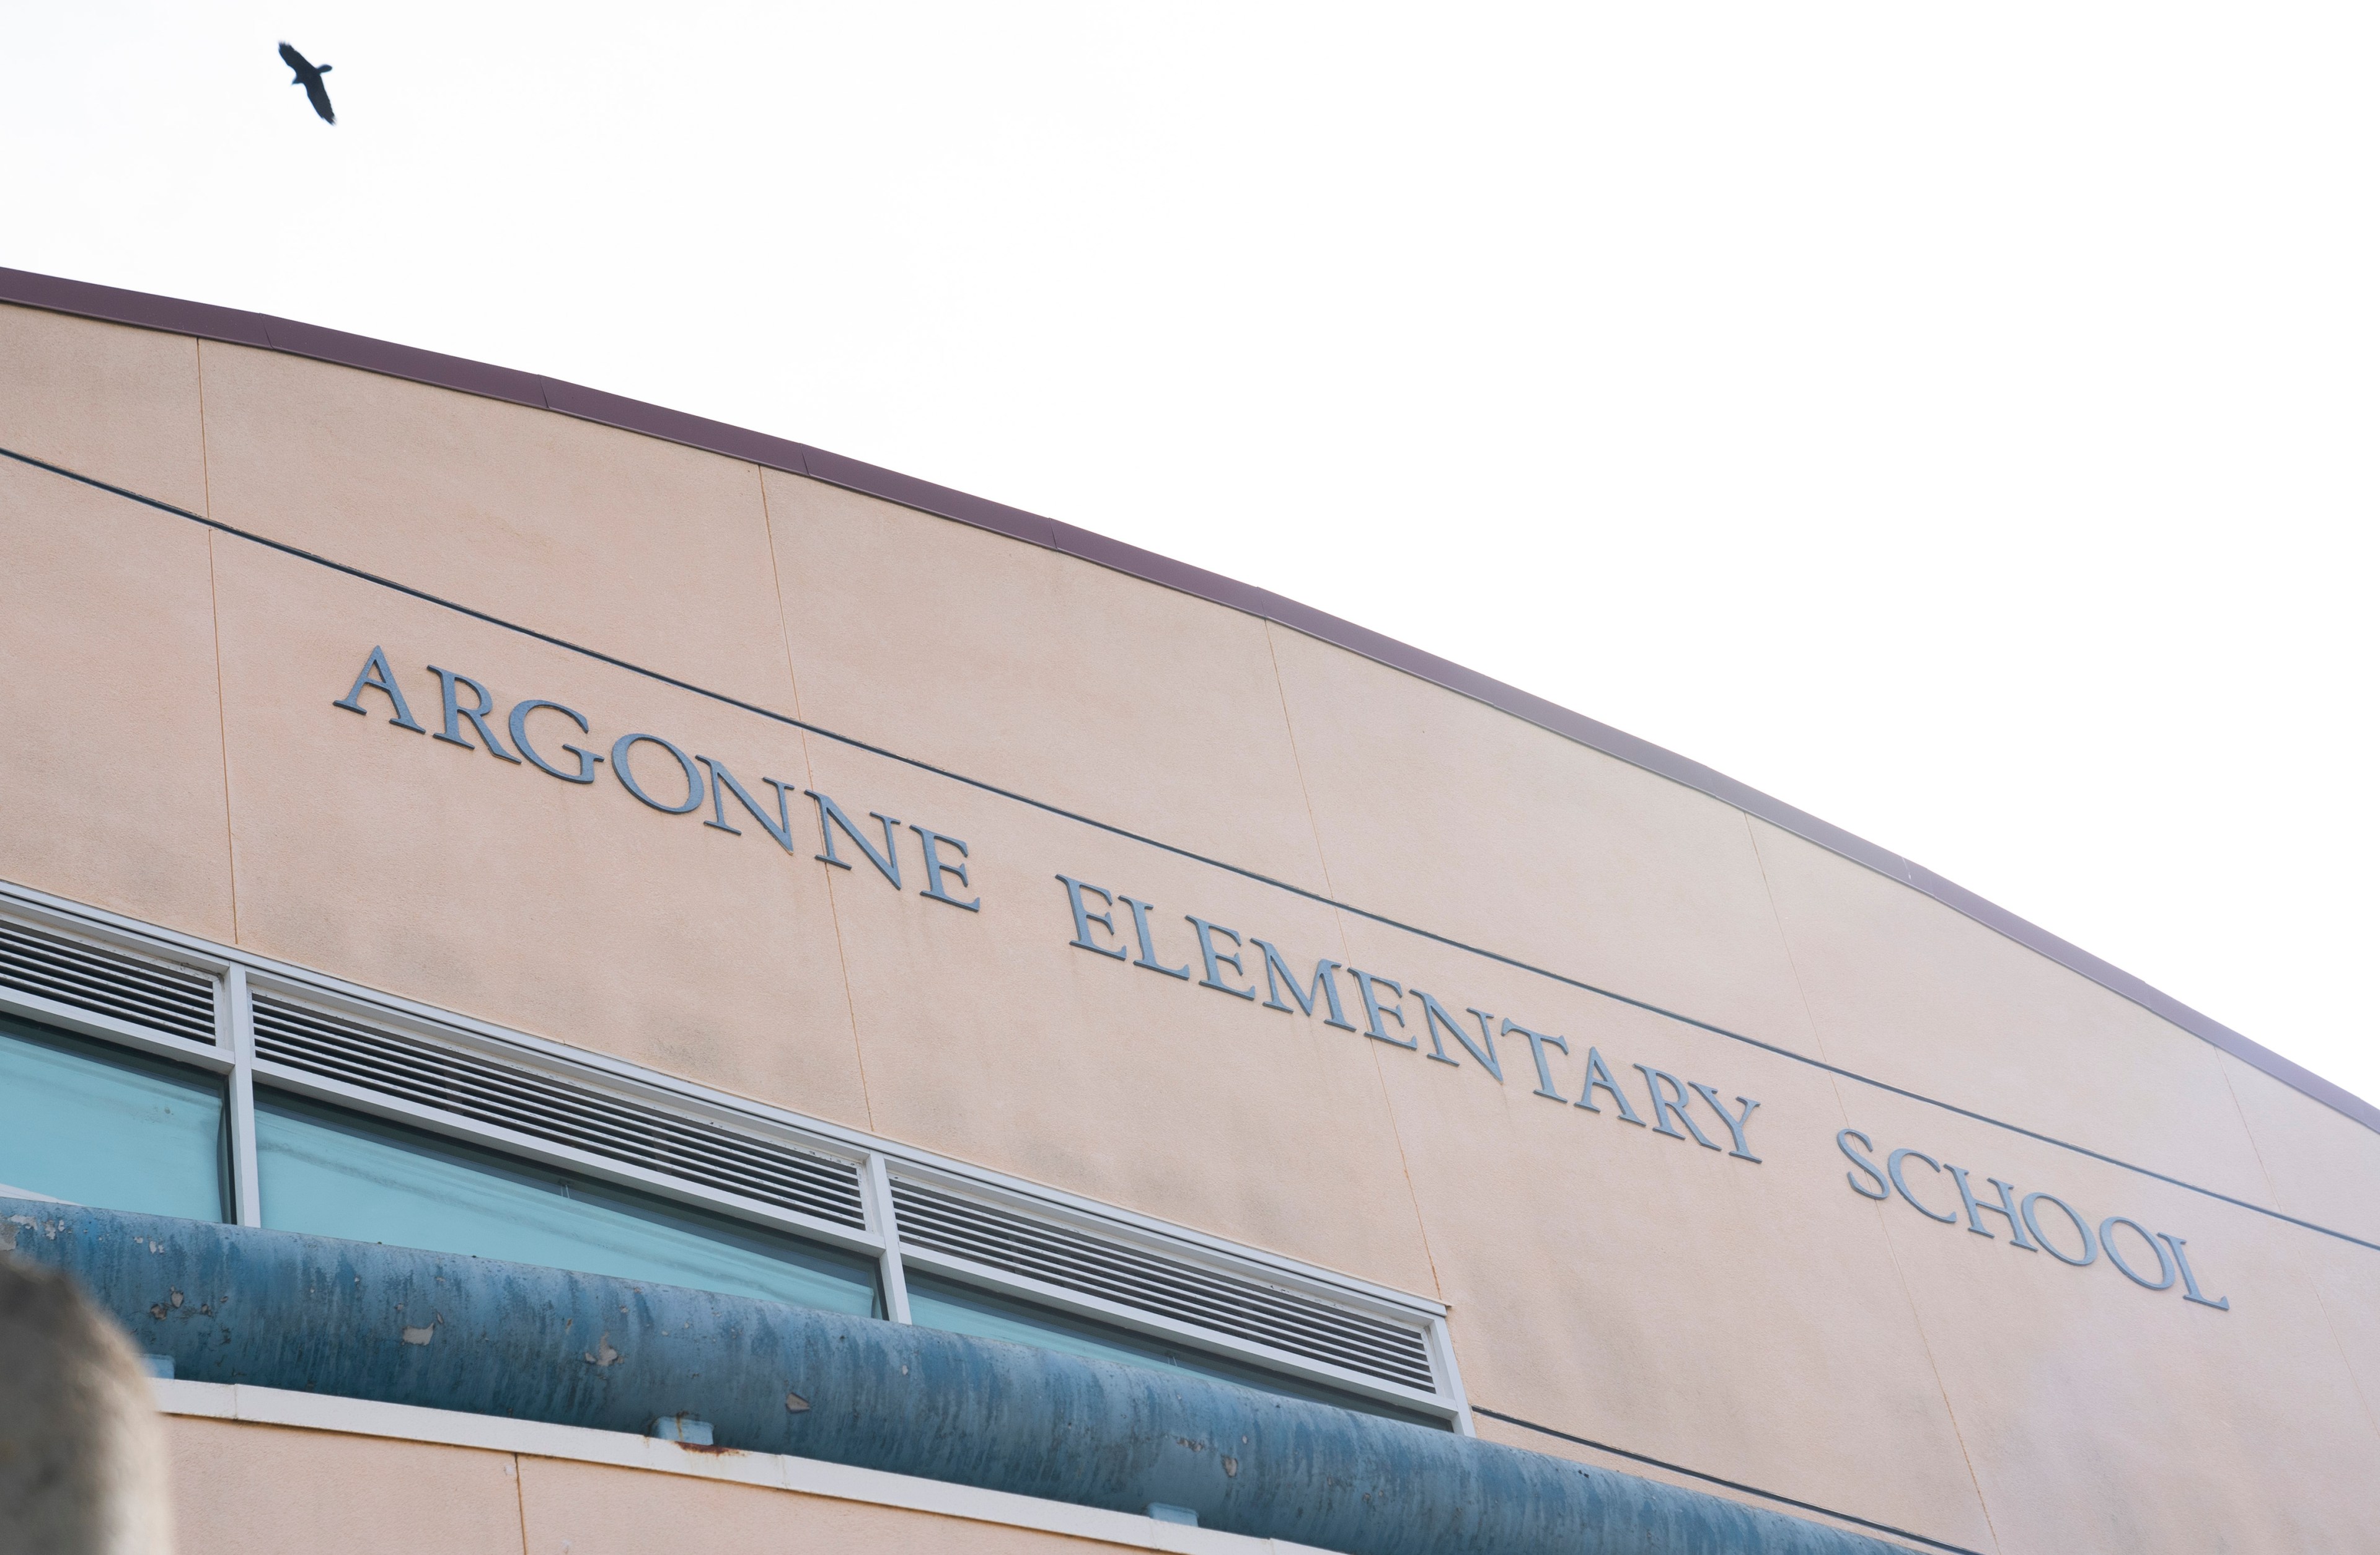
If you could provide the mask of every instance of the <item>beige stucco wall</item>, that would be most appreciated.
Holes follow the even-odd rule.
[[[1444,1300],[1472,1402],[1499,1413],[1982,1551],[2380,1548],[2380,1251],[2259,1210],[2380,1242],[2380,1136],[1925,896],[1694,791],[1330,645],[1078,560],[781,473],[561,417],[267,352],[0,309],[0,443],[354,569],[346,573],[10,461],[0,461],[0,700],[14,737],[0,747],[0,876]],[[1194,962],[1186,913],[1568,1039],[1555,1070],[1571,1099],[1591,1044],[1644,1111],[1643,1063],[1762,1103],[1749,1128],[1757,1165],[1536,1096],[1526,1043],[1501,1042],[1506,1081],[1073,949],[1059,871],[1154,903],[1162,954]],[[805,809],[791,858],[729,805],[741,838],[644,808],[609,778],[582,788],[332,707],[378,644],[433,728],[437,665],[585,711],[601,740],[648,730],[724,762],[758,794],[763,773],[966,840],[974,915],[919,898],[916,837],[903,834],[909,890],[820,865]],[[1854,1195],[1834,1135],[1846,1126],[2070,1202],[2180,1235],[2220,1313]],[[1482,1432],[1545,1452],[1595,1455],[1555,1437],[1483,1419]],[[721,699],[807,720],[827,738]],[[1946,1178],[1911,1185],[1955,1206]]]
[[[710,1555],[760,1555],[792,1549],[834,1555],[912,1550],[941,1555],[1111,1555],[1128,1547],[1101,1540],[683,1473],[662,1473],[525,1452],[203,1418],[168,1417],[165,1427],[172,1461],[178,1555],[650,1555],[658,1550],[698,1549]]]

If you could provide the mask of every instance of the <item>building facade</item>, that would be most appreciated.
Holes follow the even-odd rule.
[[[608,1551],[699,1536],[707,1548],[1523,1547],[1522,1510],[1576,1492],[1634,1509],[1631,1549],[1786,1546],[2016,1552],[2380,1549],[2380,1112],[1925,871],[1666,752],[1316,612],[1075,529],[807,448],[541,379],[248,314],[0,272],[0,1186],[18,1254],[68,1263],[158,1359],[184,1548]],[[805,1374],[742,1349],[779,1314]],[[1613,1548],[1554,1523],[1543,1548]]]

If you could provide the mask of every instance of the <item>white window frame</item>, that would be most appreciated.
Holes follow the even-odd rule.
[[[455,1014],[317,972],[0,881],[0,906],[27,925],[205,974],[216,981],[216,1040],[212,1047],[14,989],[0,988],[0,1011],[225,1076],[232,1221],[261,1226],[254,1109],[258,1084],[783,1231],[874,1259],[889,1318],[910,1322],[905,1271],[909,1268],[1442,1420],[1463,1435],[1475,1435],[1441,1303],[666,1075],[623,1060]],[[656,1107],[765,1141],[844,1160],[856,1168],[866,1226],[857,1229],[262,1059],[255,1052],[254,996],[260,991],[294,999],[329,1012],[519,1068],[579,1090]],[[903,1244],[890,1185],[893,1173],[1175,1261],[1269,1285],[1409,1329],[1421,1335],[1438,1391],[1418,1390],[960,1257]]]

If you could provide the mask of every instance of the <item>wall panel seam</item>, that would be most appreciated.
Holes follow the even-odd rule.
[[[2380,1253],[2380,1243],[2285,1213],[2062,1138],[1842,1067],[1825,1060],[1360,906],[1190,849],[768,709],[273,539],[265,537],[2,446],[0,456],[165,512],[197,524],[615,668],[1088,827],[1340,910],[1416,937],[1673,1021],[1752,1048],[2299,1227]]]
[[[1977,1510],[1998,1549],[1997,1532],[1946,1380],[1936,1360],[1924,1313],[1910,1287],[1881,1205],[1875,1206],[1876,1233],[1894,1272],[1912,1330],[1925,1358],[1947,1422],[1957,1445]],[[1742,814],[1744,829],[1780,946],[1814,1041],[1825,1051],[1825,1041],[1801,975],[1790,934],[1778,905],[1753,816]],[[1839,1076],[1828,1075],[1829,1089],[1836,1100],[1838,1120],[1847,1128],[1852,1123]]]
[[[1898,1537],[1911,1539],[1947,1555],[1984,1555],[1980,1551],[1767,1490],[1577,1435],[1474,1403],[1474,1412],[1505,1424],[1763,1499]]]
[[[1912,862],[1690,759],[1492,678],[1279,595],[1035,515],[785,440],[544,378],[267,316],[0,268],[0,303],[243,344],[455,392],[527,406],[802,476],[1039,546],[1280,625],[1494,709],[1720,800],[1909,887],[2252,1065],[2377,1133],[2380,1109],[2100,958]]]
[[[783,1454],[743,1452],[714,1453],[625,1433],[257,1387],[162,1379],[152,1383],[162,1414],[270,1428],[292,1429],[499,1452],[515,1460],[516,1488],[526,1480],[517,1469],[520,1458],[586,1464],[632,1473],[655,1473],[1016,1528],[1134,1548],[1236,1555],[1241,1551],[1303,1551],[1306,1547],[1207,1529],[1180,1528],[1127,1513]]]

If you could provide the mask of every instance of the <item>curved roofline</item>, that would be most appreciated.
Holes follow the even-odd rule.
[[[801,475],[1062,553],[1287,626],[1478,701],[1716,798],[1910,887],[2131,1002],[2374,1131],[2380,1132],[2380,1108],[2177,1000],[2143,980],[1907,859],[1687,758],[1442,658],[1272,592],[1050,518],[794,442],[545,377],[267,315],[0,267],[0,303],[276,351],[547,410]]]

